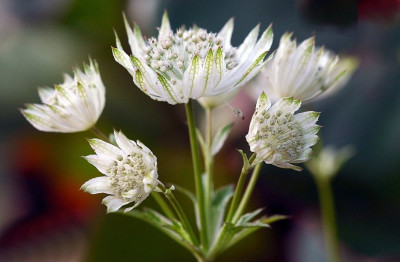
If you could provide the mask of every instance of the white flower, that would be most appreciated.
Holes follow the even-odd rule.
[[[347,146],[340,149],[337,149],[332,146],[326,146],[320,150],[318,154],[313,156],[311,159],[306,165],[312,174],[322,179],[329,179],[335,176],[348,159],[350,159],[354,154],[354,148],[351,146]]]
[[[256,164],[262,161],[283,168],[289,168],[300,171],[300,167],[290,164],[305,162],[310,158],[312,151],[310,147],[316,143],[318,139],[317,133],[320,127],[316,123],[320,114],[312,111],[293,114],[300,108],[301,102],[292,98],[281,98],[278,102],[271,106],[269,98],[263,92],[257,102],[256,110],[251,120],[248,134],[246,135],[246,139],[250,146],[250,150],[256,153],[256,160],[252,163]]]
[[[307,102],[317,97],[329,89],[329,93],[338,90],[347,83],[358,64],[355,58],[341,58],[329,51],[315,47],[315,39],[312,37],[307,39],[297,46],[296,40],[291,40],[292,34],[286,33],[281,38],[279,46],[273,58],[262,70],[253,83],[256,98],[264,91],[274,102],[284,97],[291,97]]]
[[[99,72],[97,62],[90,61],[89,65],[84,64],[84,73],[79,69],[74,70],[74,77],[64,74],[64,83],[55,86],[55,88],[44,87],[38,89],[39,96],[43,104],[27,104],[25,109],[21,109],[21,112],[30,123],[36,128],[41,131],[69,133],[83,131],[92,127],[97,121],[105,105],[105,88],[103,84]]]
[[[114,131],[115,138],[118,147],[98,139],[90,139],[89,143],[96,153],[96,155],[90,155],[85,157],[86,160],[97,168],[104,176],[94,178],[86,182],[81,188],[91,194],[104,193],[111,195],[104,198],[103,202],[107,207],[107,212],[115,212],[128,203],[135,202],[134,207],[124,209],[126,213],[141,203],[158,185],[157,160],[151,151],[143,144],[139,141],[135,142],[129,139],[121,132]]]
[[[266,29],[258,41],[259,25],[254,28],[238,48],[231,46],[230,42],[233,29],[233,18],[228,21],[219,33],[210,33],[203,29],[195,26],[189,29],[180,28],[174,33],[171,29],[167,13],[164,13],[158,38],[151,37],[145,42],[137,25],[132,30],[125,18],[125,25],[132,54],[130,58],[124,51],[117,36],[117,48],[113,48],[113,54],[116,61],[126,68],[133,77],[134,83],[145,93],[155,100],[167,102],[171,104],[186,103],[191,99],[214,96],[232,91],[242,86],[257,74],[262,67],[267,61],[263,61],[272,43],[273,34],[270,26]]]

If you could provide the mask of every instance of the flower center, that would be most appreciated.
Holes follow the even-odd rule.
[[[218,48],[221,48],[225,55],[225,65],[228,70],[235,68],[238,64],[236,56],[236,48],[228,46],[226,47],[222,46],[223,38],[215,33],[207,33],[206,29],[198,28],[192,28],[188,30],[178,29],[176,33],[170,31],[164,39],[157,40],[156,38],[150,38],[144,51],[145,51],[144,57],[148,65],[170,79],[182,79],[184,73],[193,57],[196,55],[200,58],[200,64],[204,63],[205,58],[210,49],[215,53]]]
[[[144,185],[143,180],[144,176],[148,173],[146,166],[143,160],[143,155],[135,153],[134,154],[125,156],[118,156],[112,167],[108,171],[109,183],[115,194],[117,196],[122,199],[127,200],[134,200],[141,197],[144,192]]]
[[[303,139],[303,131],[300,124],[295,120],[293,115],[289,113],[284,114],[279,110],[273,113],[265,111],[258,115],[257,118],[258,122],[263,126],[257,130],[257,137],[263,141],[263,145],[270,148],[272,152],[282,155],[285,159],[292,160],[296,160],[302,155],[304,146]]]

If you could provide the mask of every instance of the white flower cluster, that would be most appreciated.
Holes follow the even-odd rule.
[[[259,25],[254,28],[238,48],[232,47],[230,42],[233,29],[233,19],[228,21],[219,33],[209,33],[204,29],[197,27],[186,29],[181,28],[174,33],[171,29],[167,14],[165,12],[159,32],[158,38],[153,37],[145,41],[142,36],[138,25],[132,30],[127,21],[125,23],[132,55],[128,56],[124,51],[117,36],[117,48],[113,48],[113,54],[116,61],[126,68],[133,78],[134,83],[145,93],[155,100],[167,102],[171,104],[186,103],[191,99],[214,96],[232,91],[242,86],[255,76],[266,62],[264,59],[272,43],[273,34],[271,27],[265,30],[258,41]]]
[[[357,66],[356,60],[352,58],[339,59],[333,52],[325,50],[323,47],[319,48],[315,48],[315,38],[313,37],[307,39],[297,46],[296,40],[291,40],[292,34],[286,33],[281,37],[279,46],[272,60],[265,66],[257,77],[254,85],[255,96],[258,97],[263,91],[268,94],[274,102],[284,97],[291,97],[306,102],[313,100],[325,92],[333,93],[345,85],[348,81]]]
[[[316,143],[318,139],[317,133],[320,127],[316,123],[320,113],[310,111],[294,114],[300,107],[301,102],[292,98],[281,98],[278,102],[271,106],[269,98],[263,92],[257,102],[256,110],[252,118],[246,139],[250,146],[250,150],[256,153],[256,160],[252,163],[256,164],[262,161],[283,168],[291,168],[300,172],[301,168],[291,164],[305,162],[310,158],[312,151],[310,147]]]
[[[236,94],[239,88],[248,82],[262,69],[256,82],[258,102],[246,138],[250,146],[251,151],[256,153],[254,164],[264,162],[280,167],[301,170],[296,164],[307,161],[318,138],[317,133],[320,127],[316,123],[320,113],[312,112],[293,113],[300,108],[301,102],[310,101],[326,91],[332,92],[345,84],[356,67],[354,60],[347,59],[341,60],[337,56],[314,45],[314,38],[309,38],[297,46],[296,41],[291,41],[291,34],[283,34],[273,60],[265,59],[272,43],[273,35],[271,27],[267,28],[258,39],[259,26],[254,27],[239,47],[233,47],[230,42],[234,24],[231,18],[217,34],[195,26],[189,29],[181,28],[172,32],[166,11],[157,38],[144,39],[137,24],[132,29],[125,18],[125,24],[131,51],[131,55],[126,54],[118,38],[112,51],[115,59],[132,75],[134,83],[145,93],[153,99],[167,102],[171,104],[188,103],[190,99],[197,99],[205,107],[211,108]],[[115,212],[123,206],[134,202],[133,206],[124,210],[129,211],[143,201],[158,186],[157,159],[149,149],[141,143],[130,140],[121,132],[114,132],[117,146],[95,138],[88,141],[97,154],[84,157],[106,176],[94,178],[85,183],[81,188],[92,194],[101,193],[110,194],[102,201],[107,207],[108,212]],[[73,77],[65,75],[65,82],[52,88],[39,88],[39,95],[43,104],[29,104],[21,112],[32,125],[41,131],[54,132],[77,132],[87,130],[94,126],[104,108],[105,100],[105,88],[102,82],[96,62],[90,61],[90,65],[84,65],[84,71],[76,69]],[[265,92],[276,102],[273,106]]]
[[[139,141],[135,142],[129,139],[121,132],[114,131],[115,139],[118,147],[98,139],[93,139],[89,140],[90,145],[96,153],[96,155],[90,155],[85,157],[86,160],[97,168],[105,176],[93,178],[85,183],[81,189],[93,194],[104,193],[112,195],[103,199],[103,203],[107,206],[107,212],[115,212],[124,205],[135,202],[134,206],[125,209],[126,212],[132,209],[141,203],[158,185],[157,159],[149,149]]]
[[[84,72],[79,69],[74,70],[74,77],[64,74],[64,83],[57,85],[53,88],[44,87],[39,89],[39,95],[43,104],[26,104],[27,109],[20,110],[26,119],[36,128],[41,131],[52,132],[60,132],[67,133],[84,131],[92,127],[97,121],[105,105],[105,88],[102,82],[96,62],[90,61],[90,65],[84,65]]]

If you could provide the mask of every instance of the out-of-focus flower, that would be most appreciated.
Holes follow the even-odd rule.
[[[299,163],[307,161],[311,156],[312,151],[310,147],[314,145],[318,139],[317,133],[320,128],[316,123],[320,113],[310,111],[294,114],[300,107],[301,102],[290,97],[281,99],[272,106],[270,101],[266,94],[262,93],[257,102],[256,110],[251,120],[248,134],[246,135],[246,139],[250,146],[250,150],[256,153],[256,160],[252,163],[256,164],[262,161],[283,168],[289,168],[300,171],[300,167],[290,164],[293,163]]]
[[[132,30],[125,18],[125,23],[132,55],[129,57],[124,51],[117,36],[117,48],[112,49],[115,60],[127,69],[132,76],[135,84],[145,93],[155,100],[167,102],[171,104],[186,103],[191,99],[197,99],[201,97],[209,97],[230,92],[242,86],[255,76],[266,62],[265,57],[272,43],[273,33],[271,27],[267,28],[258,41],[259,25],[254,28],[238,48],[231,46],[231,37],[233,30],[233,18],[228,21],[219,33],[210,33],[203,29],[195,26],[189,29],[180,28],[174,33],[171,29],[167,13],[164,13],[159,31],[158,38],[149,38],[146,42],[142,36],[139,28],[136,24]]]
[[[84,64],[84,71],[77,69],[74,70],[74,77],[64,74],[64,83],[55,86],[55,88],[43,87],[38,90],[40,98],[43,104],[27,104],[25,109],[21,109],[21,112],[30,123],[36,128],[41,131],[69,133],[83,131],[88,129],[95,125],[105,105],[105,89],[100,76],[97,63],[91,60],[89,65]]]
[[[255,97],[258,97],[263,91],[271,97],[271,100],[276,101],[284,97],[291,97],[307,102],[317,97],[328,90],[331,94],[345,85],[358,65],[357,60],[353,58],[347,58],[339,59],[339,57],[331,52],[326,50],[322,47],[317,49],[315,46],[315,39],[312,37],[307,39],[297,46],[296,40],[291,40],[292,33],[285,33],[281,38],[279,47],[276,52],[273,59],[261,70],[261,74],[258,75],[254,84]]]
[[[335,176],[348,159],[350,159],[354,154],[354,148],[351,146],[347,146],[340,149],[337,149],[331,146],[327,146],[322,148],[318,154],[312,157],[306,165],[312,174],[321,178],[327,178],[329,179]]]
[[[158,186],[157,159],[149,149],[139,141],[135,142],[129,139],[121,132],[114,131],[115,137],[118,147],[98,139],[90,139],[89,143],[97,155],[90,155],[85,157],[86,160],[97,168],[104,176],[94,178],[86,182],[81,188],[91,194],[104,193],[111,195],[104,198],[103,202],[107,207],[107,212],[114,212],[120,209],[124,205],[135,202],[134,206],[125,209],[125,213],[134,208],[147,198],[152,191]]]

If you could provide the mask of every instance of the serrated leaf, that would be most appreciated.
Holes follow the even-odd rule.
[[[212,155],[216,155],[220,150],[224,144],[233,126],[233,123],[231,123],[218,130],[216,134],[213,139],[211,149],[211,153]]]

